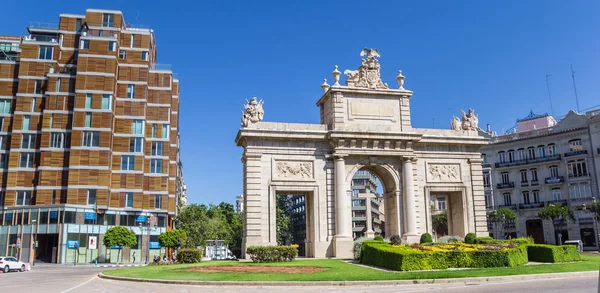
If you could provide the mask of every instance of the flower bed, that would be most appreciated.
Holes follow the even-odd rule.
[[[524,245],[518,247],[512,244],[467,244],[461,243],[439,244],[414,244],[410,246],[404,245],[395,246],[379,241],[366,241],[362,244],[360,262],[364,264],[368,264],[400,271],[428,270],[435,269],[462,268],[513,267],[527,263],[527,249]]]

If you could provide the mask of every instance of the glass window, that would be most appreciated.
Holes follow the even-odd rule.
[[[59,76],[57,79],[56,85],[55,92],[60,92],[61,79]]]
[[[548,155],[551,156],[551,157],[556,155],[556,146],[553,144],[551,144],[547,146],[548,150]]]
[[[162,160],[160,159],[151,159],[151,173],[162,173]]]
[[[133,84],[129,84],[127,88],[127,98],[134,98],[135,85]]]
[[[570,152],[573,152],[582,151],[583,149],[582,141],[579,139],[575,139],[577,140],[573,140],[569,141],[569,148]]]
[[[529,147],[531,148],[528,148],[528,155],[530,160],[535,160],[536,157],[535,150],[533,147]]]
[[[23,122],[23,126],[22,130],[29,130],[30,128],[30,119],[31,121],[30,115],[24,115]]]
[[[133,134],[143,134],[143,120],[139,120],[135,119],[137,120],[133,120],[132,131]]]
[[[498,156],[499,163],[505,163],[505,152],[500,152],[499,151]]]
[[[9,114],[11,110],[11,100],[7,99],[0,99],[0,113],[5,114]]]
[[[0,168],[7,168],[8,164],[7,166],[8,160],[8,154],[4,153],[6,154],[0,154]]]
[[[509,206],[512,205],[511,198],[511,194],[509,193],[505,193],[504,195],[503,193],[504,204],[505,206]]]
[[[137,137],[139,138],[131,138],[130,141],[130,152],[134,152],[139,153],[143,151],[143,138]]]
[[[31,191],[17,191],[17,196],[15,205],[19,206],[23,206],[30,205],[31,193]]]
[[[53,148],[64,148],[65,146],[65,133],[61,133],[53,132],[51,135],[50,147]]]
[[[53,46],[40,46],[39,55],[39,59],[50,60],[54,59],[53,58]]]
[[[538,181],[537,170],[536,168],[532,168],[534,169],[530,169],[531,175],[531,180],[534,181]]]
[[[26,149],[34,149],[35,147],[35,141],[36,135],[34,134],[24,134],[23,133],[22,138],[21,148]]]
[[[446,210],[446,198],[444,197],[437,197],[437,202],[438,210]]]
[[[109,41],[108,44],[108,51],[114,51],[112,52],[116,51],[116,42],[114,41]]]
[[[507,172],[503,172],[505,173],[501,173],[501,180],[503,184],[508,184],[509,182],[509,173]]]
[[[523,197],[523,203],[526,204],[530,204],[529,192],[527,191],[525,191],[522,193]]]
[[[85,115],[85,123],[84,127],[91,127],[92,125],[92,113],[88,112]]]
[[[20,155],[20,165],[18,165],[22,168],[33,168],[33,164],[34,156],[35,153],[31,152],[21,152]]]
[[[168,131],[169,125],[167,124],[163,124],[162,131],[162,138],[168,138],[168,137],[169,129]]]
[[[122,50],[120,50],[119,53],[119,58],[123,60],[126,59],[126,51]]]
[[[90,45],[90,41],[88,40],[81,40],[80,45],[80,49],[89,49]]]
[[[125,194],[126,198],[125,203],[125,207],[132,208],[133,208],[133,194],[132,192],[128,192],[126,193]],[[133,218],[132,216],[131,218]]]
[[[92,107],[92,95],[93,94],[89,93],[87,94],[86,95],[85,104],[85,108],[87,109],[91,109]]]
[[[107,94],[103,94],[102,97],[102,102],[101,109],[107,110],[111,108],[111,102],[112,98],[111,95]]]
[[[558,166],[550,166],[550,168],[551,178],[555,178],[559,177],[559,171]]]
[[[35,80],[34,83],[34,93],[37,94],[41,94],[42,88],[42,80]]]
[[[143,61],[147,61],[148,59],[148,51],[143,51],[142,54],[142,59]]]
[[[533,194],[533,199],[534,203],[540,203],[540,197],[539,190],[535,190],[531,193]]]
[[[0,135],[0,150],[6,150],[7,141],[8,137],[7,135]]]
[[[133,34],[131,34],[130,43],[130,48],[134,48],[135,35]]]
[[[36,104],[36,98],[32,98],[31,106],[30,111],[31,112],[35,112]]]
[[[583,177],[588,176],[587,168],[587,164],[584,158],[583,160],[573,161],[569,161],[568,164],[569,177]]]
[[[89,147],[97,147],[99,146],[99,142],[100,134],[98,131],[84,131],[83,133],[82,142],[82,146]]]
[[[94,205],[96,204],[96,200],[97,190],[93,189],[88,189],[87,192],[87,205]]]
[[[508,154],[508,161],[512,163],[513,162],[515,161],[514,151],[513,150],[509,150],[507,154]]]
[[[525,161],[526,159],[525,150],[523,149],[518,149],[517,152],[518,160],[521,161]]]
[[[163,142],[152,142],[152,155],[155,156],[161,156],[163,153],[162,148],[163,150]]]
[[[76,23],[75,28],[77,32],[81,31],[82,21],[82,19],[78,18],[77,20],[76,18]]]
[[[121,170],[135,170],[135,156],[127,155],[125,155],[121,157]]]
[[[111,14],[105,13],[103,14],[102,27],[113,27],[114,18],[114,14]]]
[[[520,172],[521,178],[521,182],[523,183],[528,182],[527,175],[527,170],[521,170]]]
[[[546,154],[545,153],[545,148],[542,144],[542,146],[538,146],[537,148],[538,152],[538,157],[541,158],[545,158]]]
[[[162,195],[157,194],[156,196],[155,194],[155,199],[154,203],[155,205],[155,209],[162,209]]]
[[[152,124],[152,132],[151,136],[152,138],[156,138],[156,124]]]

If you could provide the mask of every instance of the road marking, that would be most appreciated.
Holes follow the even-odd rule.
[[[87,284],[88,283],[92,281],[97,278],[96,274],[94,277],[87,281],[76,286],[61,292],[61,293],[65,293],[73,290]]]

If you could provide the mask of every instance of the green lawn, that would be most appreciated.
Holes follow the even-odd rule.
[[[193,265],[175,265],[128,268],[105,271],[105,275],[151,279],[188,280],[209,281],[341,281],[430,279],[473,277],[500,276],[526,274],[556,273],[561,272],[597,271],[600,265],[600,255],[583,255],[584,261],[574,263],[531,265],[509,268],[472,269],[448,271],[406,272],[387,272],[359,266],[332,259],[312,260],[298,260],[293,262],[283,263],[259,264],[231,261],[205,262]],[[308,266],[328,268],[322,272],[306,274],[256,273],[221,273],[191,272],[183,269],[196,266],[208,266],[215,266],[239,265],[284,266]]]

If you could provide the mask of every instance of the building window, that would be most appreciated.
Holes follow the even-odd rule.
[[[162,209],[162,196],[158,194],[156,195],[155,196],[154,203],[155,209]]]
[[[24,115],[23,122],[23,126],[22,130],[29,130],[30,126],[30,119],[31,121],[30,115]]]
[[[85,108],[87,109],[91,109],[92,107],[92,94],[88,93],[87,95],[86,93],[85,104]]]
[[[131,34],[130,43],[130,48],[134,48],[134,44],[135,36],[134,34]]]
[[[114,18],[114,14],[110,14],[106,13],[104,15],[103,13],[102,27],[113,27]]]
[[[551,178],[555,178],[559,177],[559,171],[558,166],[549,166],[550,170]]]
[[[583,177],[588,176],[587,168],[587,164],[584,158],[580,160],[574,161],[569,161],[568,163],[569,177]]]
[[[540,203],[540,197],[539,190],[534,190],[533,192],[532,190],[533,200],[535,204]]]
[[[111,109],[111,104],[112,96],[108,94],[103,94],[102,97],[102,102],[101,109],[102,109],[106,110]]]
[[[129,155],[125,155],[121,157],[121,170],[135,170],[135,156]]]
[[[582,151],[583,149],[583,147],[581,139],[575,139],[577,140],[573,140],[569,141],[569,151],[571,152],[575,152]]]
[[[162,173],[162,159],[151,159],[151,173]]]
[[[125,207],[128,208],[133,208],[133,193],[131,192],[126,192],[125,195]]]
[[[6,135],[0,135],[0,150],[6,150],[7,140],[8,136]]]
[[[7,165],[8,159],[8,154],[0,154],[0,168],[7,168],[8,164]]]
[[[25,206],[30,205],[31,195],[31,191],[17,191],[16,202],[16,204],[14,205],[21,206]]]
[[[517,160],[521,161],[525,161],[526,159],[525,150],[523,149],[518,149],[517,152]]]
[[[152,128],[151,135],[152,138],[156,138],[156,124],[152,124]]]
[[[444,197],[437,197],[437,204],[438,210],[446,210],[446,198]]]
[[[529,147],[528,150],[528,158],[531,160],[535,160],[536,157],[535,152],[535,148],[531,147]]]
[[[528,182],[527,175],[527,170],[521,170],[520,172],[521,178],[521,182],[524,183]]]
[[[80,49],[89,49],[90,45],[90,41],[88,40],[81,40],[80,43]]]
[[[20,155],[20,165],[18,165],[22,168],[33,168],[33,164],[34,156],[35,153],[31,152],[21,152]]]
[[[93,189],[88,189],[87,192],[87,205],[96,205],[97,195],[97,190]]]
[[[53,46],[40,46],[39,53],[39,59],[50,60],[54,59],[53,58]]]
[[[84,127],[92,127],[92,113],[88,112],[85,115],[85,123]]]
[[[589,187],[590,187],[588,183],[580,183],[576,184],[572,184],[569,186],[570,198],[572,200],[582,199],[586,199],[591,197],[591,191]]]
[[[556,148],[555,144],[550,144],[547,146],[548,150],[548,154],[551,158],[552,157],[556,155]]]
[[[511,198],[511,194],[509,193],[505,193],[504,195],[503,193],[504,205],[504,206],[508,206],[512,205]]]
[[[11,100],[7,99],[0,99],[0,113],[5,114],[9,114],[11,110]]]
[[[545,153],[545,147],[542,145],[537,147],[538,155],[539,158],[545,158],[546,154]]]
[[[490,178],[490,174],[488,173],[484,173],[483,177],[483,181],[484,187],[490,187],[491,185]]]
[[[505,152],[500,152],[499,151],[498,156],[499,163],[505,163]]]
[[[34,93],[37,94],[41,94],[42,88],[42,80],[35,80],[34,83]]]
[[[132,125],[132,134],[143,134],[143,121],[141,120],[133,120]]]
[[[523,199],[523,203],[526,204],[530,204],[529,192],[528,191],[524,191],[523,193],[522,191]]]
[[[98,131],[83,131],[82,144],[82,146],[87,147],[98,147],[99,145],[100,132]]]
[[[509,182],[509,174],[508,172],[505,172],[501,173],[501,180],[502,184],[508,184]]]
[[[35,147],[35,141],[36,135],[32,134],[23,134],[22,137],[21,149],[34,149]]]
[[[168,136],[169,130],[168,132],[169,125],[167,124],[163,124],[162,129],[162,138],[168,138]]]
[[[143,138],[139,138],[139,137],[137,138],[131,138],[130,141],[130,152],[132,152],[141,153],[143,150]]]
[[[81,18],[77,18],[76,21],[76,23],[75,28],[76,32],[80,32],[81,30],[82,24],[82,20]]]
[[[133,84],[128,84],[127,91],[127,98],[131,98],[130,99],[134,98],[135,85]]]
[[[59,76],[57,79],[55,90],[55,92],[60,92],[61,84],[61,79]]]
[[[65,146],[65,133],[60,133],[52,132],[51,135],[50,147],[53,148],[64,148]]]
[[[508,161],[511,163],[515,161],[514,150],[509,150],[507,154],[508,154]]]
[[[552,199],[552,201],[556,202],[561,200],[561,190],[558,188],[554,188],[556,189],[552,189],[551,193]]]
[[[152,155],[155,156],[161,156],[163,153],[163,142],[152,142]]]
[[[143,51],[142,54],[142,60],[144,61],[148,61],[148,53],[149,55],[148,51]]]
[[[36,99],[34,98],[32,98],[31,107],[30,112],[35,112],[36,104]]]
[[[112,52],[116,51],[116,42],[114,41],[109,41],[108,44],[108,51],[112,51]]]
[[[119,57],[121,60],[125,60],[126,58],[126,51],[124,50],[120,50],[119,53]]]
[[[531,176],[531,181],[534,182],[538,181],[537,169],[535,168],[531,169],[530,168]]]

